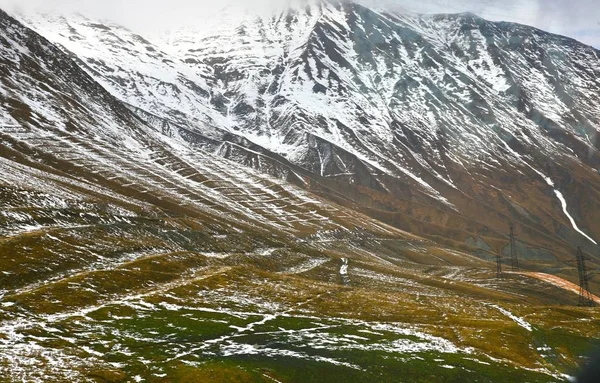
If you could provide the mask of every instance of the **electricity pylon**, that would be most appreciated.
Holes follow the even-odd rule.
[[[517,252],[516,249],[516,244],[514,230],[514,228],[511,224],[510,231],[510,249],[511,265],[512,271],[516,271],[519,269]]]
[[[496,255],[497,265],[497,277],[498,279],[502,278],[502,258],[501,253],[499,250]]]
[[[591,277],[588,273],[583,252],[580,246],[577,249],[577,263],[579,275],[579,284],[580,288],[579,295],[579,306],[589,307],[594,306],[594,301],[591,294],[589,290],[589,281]]]

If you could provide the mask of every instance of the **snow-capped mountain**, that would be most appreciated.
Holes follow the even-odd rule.
[[[428,173],[441,181],[451,183],[445,168],[446,162],[473,164],[479,162],[473,152],[494,158],[504,154],[507,160],[522,164],[509,145],[533,146],[546,154],[572,153],[548,133],[557,126],[590,145],[598,125],[597,94],[598,55],[594,49],[564,38],[514,24],[491,23],[470,14],[431,16],[380,14],[358,5],[317,2],[305,8],[293,9],[272,18],[250,18],[203,38],[194,39],[183,32],[179,38],[169,40],[186,62],[197,63],[199,72],[209,65],[223,86],[228,114],[235,128],[253,136],[254,140],[299,162],[303,154],[290,155],[288,143],[295,149],[306,133],[318,136],[372,164],[384,173],[416,179],[416,173]],[[335,161],[323,160],[320,171]]]
[[[82,16],[26,15],[21,17],[33,30],[0,10],[0,376],[6,381],[224,381],[396,381],[400,375],[416,381],[449,380],[566,382],[587,348],[597,342],[600,313],[592,308],[572,307],[579,299],[572,245],[582,245],[590,268],[596,267],[600,189],[597,142],[598,52],[574,41],[518,25],[488,22],[471,15],[424,16],[378,12],[350,3],[302,2],[274,15],[247,14],[200,36],[196,29],[183,29],[158,38],[143,37],[115,24],[90,20]],[[520,270],[496,275],[496,254],[508,253],[507,225],[516,226]]]
[[[160,114],[179,124],[192,124],[209,127],[223,125],[223,120],[209,105],[212,78],[207,68],[204,72],[198,67],[193,70],[183,62],[164,53],[160,48],[138,35],[118,25],[93,21],[80,14],[73,14],[68,19],[59,15],[47,15],[43,18],[37,18],[29,20],[38,29],[45,31],[45,37],[57,44],[67,48],[72,56],[104,87],[124,102],[152,113]]]
[[[593,246],[585,237],[600,238],[599,212],[586,208],[600,200],[598,133],[600,122],[600,52],[576,41],[522,25],[487,21],[472,14],[424,15],[379,12],[354,3],[312,1],[299,3],[271,16],[249,12],[229,18],[214,28],[186,28],[146,39],[119,26],[91,21],[82,17],[28,16],[23,18],[40,33],[64,47],[86,65],[86,70],[116,96],[137,109],[137,114],[163,128],[170,123],[188,142],[280,177],[300,179],[317,177],[328,186],[315,188],[357,203],[372,215],[404,228],[420,231],[432,221],[451,228],[449,236],[462,242],[466,236],[503,237],[509,221],[516,221],[524,231],[533,230],[527,239],[558,236],[569,242]],[[553,194],[555,188],[564,196],[568,214],[564,214],[562,201]],[[515,189],[516,182],[530,185]],[[296,181],[308,188],[311,183]]]

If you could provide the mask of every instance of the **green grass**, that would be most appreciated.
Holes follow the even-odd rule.
[[[374,235],[332,234],[340,236],[333,242],[296,241],[279,235],[267,236],[258,231],[241,233],[216,222],[205,222],[196,217],[174,214],[135,219],[132,223],[92,224],[85,228],[56,228],[0,240],[0,268],[12,274],[0,275],[0,290],[7,290],[2,302],[13,302],[13,306],[0,306],[0,324],[31,321],[31,325],[18,330],[23,342],[32,341],[48,350],[60,350],[84,364],[66,366],[97,382],[129,382],[138,375],[150,382],[306,382],[516,382],[548,382],[557,380],[529,368],[572,373],[590,347],[599,343],[600,314],[595,310],[549,304],[549,297],[560,296],[559,302],[568,302],[568,295],[552,287],[539,288],[539,282],[515,275],[498,282],[480,261],[465,262],[458,279],[443,278],[451,271],[433,257],[451,261],[457,257],[436,245],[399,238],[386,238],[380,242]],[[360,332],[370,327],[360,322],[389,322],[449,340],[461,349],[473,348],[473,353],[395,352],[378,347],[396,342],[421,342],[418,336],[382,331],[377,334]],[[277,350],[277,355],[223,354],[221,347],[229,342]],[[49,375],[52,381],[68,381],[38,352],[35,370]],[[495,303],[530,322],[536,328],[532,334],[486,303]],[[285,275],[288,269],[314,258],[330,260],[301,275]],[[262,319],[261,314],[287,313],[244,333],[235,330]],[[350,285],[342,285],[339,270],[341,257],[350,258]],[[203,256],[203,252],[228,253],[230,258],[220,259]],[[161,303],[186,307],[175,312],[162,307]],[[542,356],[537,347],[550,347],[549,356]],[[0,373],[8,367],[0,351]],[[115,262],[109,267],[96,262],[100,259]],[[68,218],[80,223],[78,217],[75,211]],[[132,252],[138,254],[132,259],[121,259]],[[298,353],[299,357],[286,356],[284,351]],[[260,249],[276,249],[267,256]],[[79,312],[94,306],[100,307],[90,312]],[[427,264],[409,263],[407,259],[418,260]],[[221,343],[205,343],[222,337]],[[358,343],[350,348],[348,338]],[[410,249],[422,247],[424,254]],[[306,333],[325,336],[309,338]],[[359,276],[358,268],[367,271]]]

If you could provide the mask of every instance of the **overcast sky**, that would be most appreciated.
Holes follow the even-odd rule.
[[[358,2],[377,7],[396,7],[424,13],[449,13],[471,11],[487,19],[519,22],[552,32],[569,36],[596,47],[600,49],[600,0],[358,0]],[[280,0],[0,0],[0,7],[11,10],[18,6],[25,9],[36,8],[45,10],[78,11],[88,16],[109,19],[141,32],[161,26],[176,26],[189,20],[200,20],[212,17],[228,2],[242,2],[246,4],[253,2],[278,1]]]

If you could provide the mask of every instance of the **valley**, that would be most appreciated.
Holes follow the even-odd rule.
[[[161,37],[141,36],[125,28],[76,15],[0,15],[0,382],[368,382],[516,382],[571,382],[590,351],[600,346],[600,310],[578,306],[576,248],[581,245],[591,272],[598,268],[600,176],[598,147],[600,52],[575,41],[516,24],[489,22],[470,14],[427,16],[382,13],[357,4],[318,2],[269,18],[244,16],[201,37],[186,28]],[[510,271],[510,225],[516,228],[520,270]],[[496,255],[503,256],[503,275],[496,274]],[[599,279],[592,278],[589,290],[598,296]]]

